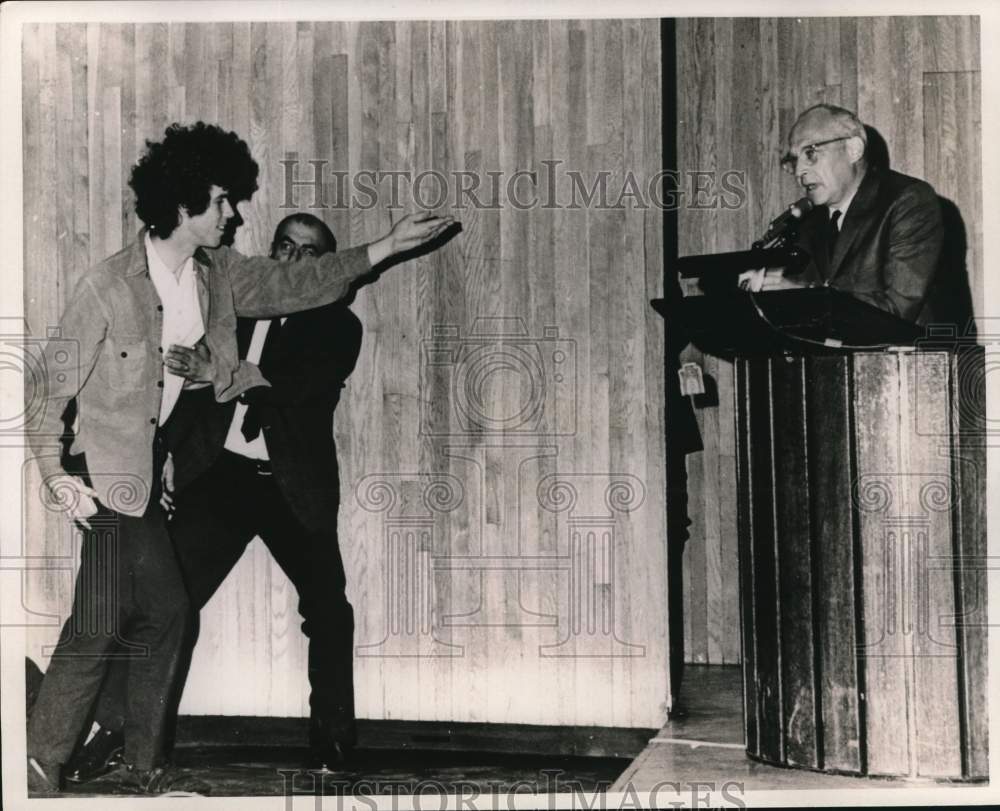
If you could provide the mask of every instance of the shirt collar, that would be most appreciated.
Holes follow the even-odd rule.
[[[147,231],[144,238],[145,250],[149,272],[155,278],[177,282],[184,278],[193,269],[193,257],[188,257],[181,269],[179,274],[175,275],[173,271],[169,269],[158,255],[150,235]]]
[[[848,209],[855,198],[861,186],[860,182],[846,199],[845,198],[839,206],[829,208],[829,215],[831,218],[834,211],[839,211],[841,212],[838,224],[838,227],[842,227],[845,220]]]
[[[127,265],[124,270],[125,276],[133,276],[148,272],[148,266],[146,244],[146,239],[148,236],[148,229],[144,227],[138,233],[134,242],[129,246],[130,254]]]

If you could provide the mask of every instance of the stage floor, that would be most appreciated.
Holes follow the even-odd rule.
[[[718,792],[728,782],[741,783],[744,790],[799,789],[864,789],[908,787],[921,788],[966,785],[925,780],[874,778],[828,774],[762,764],[747,758],[744,745],[741,667],[737,666],[709,666],[687,665],[681,691],[686,712],[683,717],[672,718],[629,765],[613,785],[611,791],[627,791],[629,786],[637,792],[654,790],[657,784],[668,781],[687,787],[700,782],[713,785]]]
[[[387,798],[420,793],[427,798],[446,793],[468,798],[495,793],[579,793],[606,790],[629,764],[629,759],[432,751],[359,750],[350,770],[324,773],[305,772],[300,765],[306,753],[305,748],[246,746],[177,746],[174,760],[179,770],[208,784],[211,796],[362,795]],[[128,793],[105,780],[97,780],[68,790],[75,796],[111,796]]]
[[[695,784],[711,784],[718,792],[727,784],[742,784],[742,790],[791,789],[869,789],[873,788],[947,786],[942,783],[833,775],[764,765],[751,760],[745,755],[740,667],[729,666],[687,666],[682,693],[687,714],[669,721],[635,759],[435,750],[361,749],[352,769],[322,774],[306,772],[300,768],[305,749],[293,746],[179,744],[175,750],[176,766],[211,786],[211,796],[360,795],[388,797],[419,793],[429,796],[442,793],[475,798],[492,793],[576,794],[594,791],[649,791],[665,781],[682,785],[682,791]],[[107,796],[121,793],[114,786],[99,780],[70,790],[77,796]]]

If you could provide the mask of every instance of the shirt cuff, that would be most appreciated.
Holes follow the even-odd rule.
[[[222,387],[217,383],[215,387],[216,401],[221,402],[227,402],[237,398],[249,389],[260,386],[271,386],[270,382],[266,379],[255,364],[241,361],[233,374],[228,385]]]

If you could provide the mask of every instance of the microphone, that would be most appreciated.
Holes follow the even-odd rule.
[[[753,244],[753,248],[761,248],[778,238],[786,235],[814,206],[808,197],[803,197],[791,205],[770,223],[766,232],[758,241]]]

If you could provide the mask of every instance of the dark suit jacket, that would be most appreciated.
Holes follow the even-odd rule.
[[[261,421],[276,482],[299,520],[308,528],[315,531],[336,529],[339,487],[336,451],[333,435],[333,415],[346,379],[352,373],[360,351],[363,325],[345,304],[336,303],[288,316],[275,341],[268,341],[259,368],[271,385],[249,389],[241,399],[261,409]],[[222,451],[236,403],[215,404],[209,388],[207,395],[197,391],[185,394],[174,430],[176,438],[170,442],[175,461],[175,490],[180,491],[211,467]],[[256,321],[239,318],[237,328],[238,356],[245,358]]]
[[[921,324],[933,321],[933,285],[938,269],[943,237],[942,212],[936,193],[926,182],[889,170],[877,170],[870,166],[845,216],[832,258],[828,259],[828,229],[829,211],[827,206],[817,206],[802,221],[799,243],[811,258],[804,271],[803,280],[840,289],[904,319]]]

